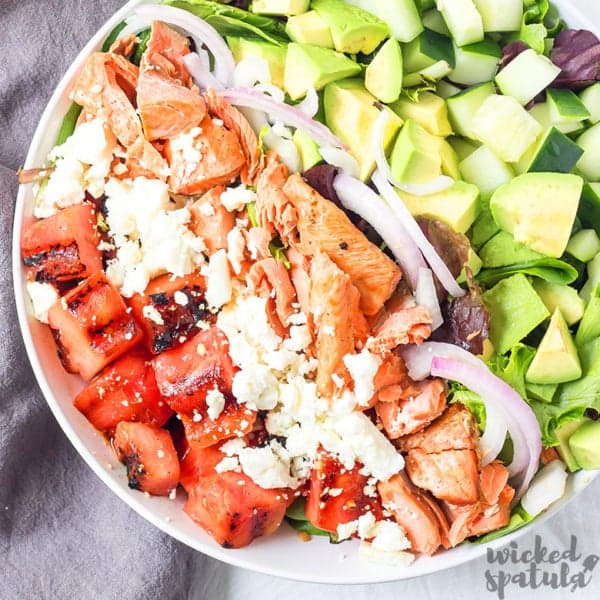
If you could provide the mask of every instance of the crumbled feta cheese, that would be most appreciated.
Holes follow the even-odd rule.
[[[226,251],[223,249],[218,251],[210,257],[207,273],[207,287],[205,297],[210,309],[215,311],[219,309],[230,301],[232,297],[232,287],[231,276]]]
[[[33,311],[35,318],[43,323],[48,323],[48,311],[58,300],[59,296],[52,284],[36,282],[28,282],[26,286],[32,305]]]
[[[215,467],[215,471],[218,473],[223,473],[229,471],[235,471],[239,472],[241,470],[239,461],[237,457],[226,457],[221,460]]]
[[[164,321],[159,311],[152,305],[147,305],[142,308],[142,313],[145,318],[153,322],[158,325],[164,325]]]
[[[374,514],[370,511],[369,511],[362,515],[358,519],[358,534],[361,539],[369,539],[375,536],[375,532],[376,520]]]
[[[230,212],[238,211],[243,209],[245,205],[256,200],[256,193],[242,184],[236,187],[229,187],[221,194],[220,199],[223,206]]]
[[[279,396],[278,391],[278,380],[268,367],[261,365],[255,365],[254,369],[250,370],[241,370],[236,373],[233,379],[232,392],[237,399],[238,403],[245,404],[250,408],[254,410],[272,410],[277,404]]]
[[[185,165],[185,176],[189,178],[196,170],[203,157],[199,148],[195,146],[195,141],[202,133],[201,127],[193,127],[190,131],[182,133],[170,138],[170,146],[171,152],[175,155],[180,155],[182,161]]]
[[[335,373],[331,374],[331,378],[335,386],[339,389],[343,388],[345,383],[344,378]]]
[[[380,367],[381,361],[378,357],[365,348],[359,354],[348,354],[344,356],[343,361],[354,382],[354,391],[357,403],[361,406],[368,406],[371,399],[375,392],[374,379]]]
[[[242,439],[233,439],[226,442],[219,448],[221,452],[230,457],[238,454],[242,449],[246,447],[246,442]]]
[[[199,207],[199,211],[203,216],[210,217],[215,216],[215,212],[214,208],[210,202],[203,202]]]
[[[372,541],[372,545],[374,549],[387,552],[397,552],[410,549],[411,545],[404,530],[398,523],[388,520],[377,522],[374,528],[375,535]]]
[[[401,568],[410,566],[414,560],[414,556],[412,553],[404,551],[396,552],[389,552],[378,550],[370,543],[362,541],[359,547],[359,555],[360,559],[371,563],[393,567],[397,567]]]
[[[179,290],[177,290],[174,294],[173,298],[176,304],[177,304],[181,306],[187,306],[189,302],[189,299],[187,295],[183,292]]]
[[[208,391],[206,397],[207,409],[208,407],[207,413],[209,418],[214,421],[217,419],[224,409],[225,405],[225,398],[221,391],[214,387]]]
[[[247,447],[240,451],[239,455],[239,459],[243,472],[251,478],[258,485],[264,489],[283,488],[287,487],[294,488],[298,486],[298,481],[290,473],[290,463],[289,456],[281,444],[275,441],[271,441],[271,443],[262,447],[251,448]]]
[[[353,520],[346,523],[339,523],[336,530],[339,542],[350,538],[354,534],[358,531],[358,520]]]

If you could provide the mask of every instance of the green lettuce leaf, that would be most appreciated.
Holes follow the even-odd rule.
[[[482,269],[476,278],[479,284],[486,286],[491,286],[505,278],[519,273],[540,278],[552,283],[567,285],[575,281],[578,277],[578,272],[576,268],[564,261],[558,259],[547,257],[541,259],[495,268]]]
[[[592,294],[576,333],[575,342],[578,347],[582,346],[600,336],[600,285],[598,285]]]

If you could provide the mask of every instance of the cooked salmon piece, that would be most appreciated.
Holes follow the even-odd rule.
[[[140,177],[157,178],[166,181],[168,174],[168,166],[166,161],[157,149],[140,134],[133,144],[127,149],[125,165],[127,169],[126,176],[132,178]]]
[[[164,152],[170,167],[169,185],[172,192],[179,194],[192,195],[201,194],[216,186],[230,183],[237,177],[245,163],[244,157],[238,140],[235,134],[224,126],[214,121],[207,115],[199,126],[186,133],[182,133],[166,140]]]
[[[433,555],[446,540],[447,536],[448,525],[442,512],[438,509],[431,508],[436,505],[434,500],[411,484],[402,472],[385,482],[379,482],[377,486],[384,508],[391,512],[396,522],[404,528],[411,543],[412,549],[415,553]]]
[[[250,124],[243,114],[218,94],[215,90],[209,89],[204,95],[204,100],[210,115],[222,121],[225,126],[237,136],[245,159],[240,175],[242,182],[247,185],[254,185],[257,177],[263,165],[263,156],[258,144],[258,140],[255,133]]]
[[[295,292],[286,269],[282,263],[274,258],[266,258],[253,264],[247,276],[247,285],[250,293],[267,298],[267,314],[272,327],[281,338],[286,336],[289,318],[294,312],[293,305],[296,299]]]
[[[428,453],[420,449],[414,449],[409,452],[406,458],[406,470],[412,482],[419,487],[428,491],[439,500],[444,500],[459,505],[473,504],[479,498],[478,480],[478,458],[475,450],[447,450],[437,453]]]
[[[511,509],[510,505],[514,497],[514,490],[508,483],[508,471],[504,465],[496,461],[485,466],[482,470],[479,477],[480,497],[475,503],[465,506],[461,506],[446,502],[443,503],[443,508],[451,523],[449,535],[449,540],[452,546],[456,546],[469,537],[482,535],[505,526],[509,523]]]
[[[156,21],[152,23],[151,34],[146,51],[142,54],[137,92],[137,103],[145,137],[149,141],[174,137],[199,125],[206,116],[206,105],[198,88],[192,85],[191,78],[182,61],[183,57],[190,52],[188,39],[164,23]]]
[[[398,266],[356,228],[344,212],[333,203],[324,198],[305,182],[299,174],[293,174],[287,181],[283,189],[285,195],[295,207],[298,215],[297,226],[300,238],[299,250],[310,256],[322,251],[343,271],[347,273],[360,294],[360,309],[367,316],[377,314],[394,291],[401,277],[401,272]]]
[[[441,380],[433,379],[420,382],[401,385],[390,385],[379,392],[378,401],[374,407],[387,435],[390,439],[394,440],[420,430],[427,426],[443,412],[446,405],[446,397],[445,386]]]
[[[127,58],[130,57],[136,44],[136,35],[132,33],[124,37],[119,38],[113,42],[109,49],[109,53],[117,54],[123,56]]]
[[[310,273],[311,279],[310,304],[316,328],[317,386],[317,390],[322,397],[331,398],[339,388],[334,379],[347,384],[351,380],[343,361],[344,356],[355,352],[354,330],[354,320],[360,316],[359,304],[360,298],[358,291],[351,281],[349,276],[336,266],[325,253],[317,253],[312,260]]]
[[[119,54],[96,52],[89,57],[76,81],[70,96],[72,100],[83,107],[87,113],[97,116],[101,116],[107,123],[121,144],[127,147],[131,146],[141,134],[141,125],[135,111],[136,93],[139,72],[138,67]]]
[[[235,215],[226,210],[222,204],[220,199],[221,195],[225,190],[225,186],[215,186],[203,195],[190,206],[191,219],[190,228],[194,234],[202,238],[210,255],[221,249],[227,249],[228,245],[228,235],[235,226]]]
[[[297,232],[296,227],[298,219],[296,209],[284,193],[283,189],[289,175],[288,168],[283,164],[274,159],[270,158],[258,178],[257,185],[256,214],[259,225],[268,232],[273,239],[277,235],[286,246],[291,246],[297,242]]]
[[[425,430],[403,438],[398,443],[399,448],[405,452],[418,448],[426,452],[432,453],[441,452],[445,450],[461,450],[465,449],[472,450],[476,448],[478,437],[477,423],[473,414],[463,403],[452,403],[440,418],[435,421]]]
[[[371,352],[383,354],[401,345],[412,344],[420,344],[430,336],[432,319],[426,307],[416,305],[412,307],[402,309],[389,314],[379,326],[374,330],[374,337],[369,339],[367,346]]]

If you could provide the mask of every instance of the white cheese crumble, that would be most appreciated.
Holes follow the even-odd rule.
[[[187,295],[183,292],[179,290],[177,290],[174,294],[173,298],[176,304],[177,304],[181,306],[187,306],[189,302],[189,299]]]
[[[153,322],[158,325],[164,325],[164,320],[159,312],[153,305],[147,305],[142,308],[142,313],[145,318]]]
[[[381,364],[380,358],[370,352],[366,348],[357,354],[348,354],[344,356],[343,361],[348,371],[354,382],[354,391],[358,405],[363,407],[368,405],[375,392],[374,379],[378,371]]]
[[[382,551],[377,549],[370,543],[363,541],[359,547],[359,558],[363,561],[386,566],[402,568],[410,566],[413,562],[415,558],[413,554],[406,551],[392,552]]]
[[[236,187],[229,187],[221,194],[220,199],[224,208],[230,212],[239,211],[243,209],[245,205],[256,200],[256,193],[242,184]]]
[[[95,197],[101,197],[104,191],[105,180],[109,174],[116,143],[115,139],[101,119],[94,119],[79,125],[65,143],[54,148],[49,155],[49,160],[55,164],[54,171],[50,174],[47,184],[37,196],[33,214],[38,218],[44,218],[55,214],[59,209],[81,203],[84,199],[86,189]]]
[[[161,181],[139,177],[133,180],[109,179],[105,186],[107,216],[106,220],[117,250],[117,257],[109,262],[106,270],[109,280],[120,289],[122,296],[129,297],[136,293],[143,293],[151,279],[166,272],[178,276],[187,275],[203,264],[205,246],[203,240],[192,233],[187,226],[191,218],[188,208],[176,209],[169,196],[167,185]]]
[[[278,399],[278,380],[268,367],[257,364],[252,371],[246,370],[241,370],[237,372],[233,379],[232,392],[239,403],[246,404],[251,410],[271,410],[277,405]]]
[[[205,297],[210,309],[216,311],[226,304],[231,300],[233,290],[226,250],[222,249],[213,254],[210,258],[207,270],[207,287]]]
[[[202,129],[199,127],[193,127],[190,131],[179,134],[169,139],[171,152],[176,155],[180,155],[182,161],[185,165],[185,177],[190,177],[196,170],[203,157],[201,152],[194,144],[196,138],[202,134]]]
[[[225,397],[218,388],[214,387],[208,391],[206,397],[207,409],[208,407],[207,413],[209,418],[214,421],[218,418],[224,409],[225,405]]]
[[[48,323],[48,310],[58,301],[59,297],[57,291],[51,284],[36,282],[27,282],[26,287],[28,293],[31,301],[34,315],[37,320],[43,323]]]

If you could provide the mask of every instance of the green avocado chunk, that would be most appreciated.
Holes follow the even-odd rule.
[[[348,4],[341,0],[313,0],[311,8],[316,11],[330,29],[335,49],[340,52],[351,54],[356,54],[360,52],[364,54],[371,54],[390,33],[386,23],[372,14],[358,7]]]
[[[533,282],[533,287],[540,297],[549,311],[553,313],[556,308],[559,308],[568,325],[571,326],[580,321],[584,313],[585,303],[579,296],[576,289],[567,285],[562,285],[542,280],[536,278]]]
[[[586,469],[600,469],[600,421],[590,421],[580,426],[569,438],[569,446],[574,458],[581,468]]]
[[[368,91],[374,95],[378,100],[387,104],[394,102],[398,99],[402,90],[403,74],[403,62],[402,53],[400,45],[396,39],[390,38],[381,47],[377,52],[374,58],[367,68],[365,75],[365,85]]]
[[[490,339],[494,347],[499,354],[503,354],[507,352],[551,315],[548,311],[525,275],[519,273],[502,280],[483,294],[483,300],[490,314]]]
[[[290,17],[287,22],[286,28],[286,32],[292,41],[300,43],[306,43],[333,49],[334,47],[333,41],[329,27],[316,11],[312,10],[300,15]]]
[[[547,330],[539,345],[535,356],[530,365],[526,375],[526,382],[537,384],[557,384],[575,380],[581,377],[582,371],[578,353],[564,318],[558,308],[554,312]]]
[[[283,16],[291,16],[301,14],[309,10],[310,0],[254,0],[252,3],[252,12],[260,14],[265,14]]]
[[[495,220],[501,228],[513,234],[515,240],[540,253],[557,258],[561,256],[566,248],[576,216],[583,185],[583,179],[577,175],[553,173],[527,173],[517,177],[510,182],[499,187],[493,195],[490,202],[490,209]]]
[[[308,44],[290,43],[288,47],[285,66],[284,83],[285,90],[294,101],[303,97],[311,87],[319,91],[329,83],[358,74],[361,70],[360,66],[349,58],[339,52],[318,46]]]
[[[556,430],[556,437],[559,443],[557,450],[560,456],[566,464],[569,471],[574,472],[581,469],[581,467],[575,458],[569,444],[569,439],[578,428],[590,420],[586,418],[582,418],[567,422]]]
[[[268,62],[272,83],[279,87],[283,87],[287,48],[283,45],[281,46],[261,40],[248,38],[236,37],[227,37],[227,43],[237,64],[245,58],[260,58]]]
[[[412,119],[433,135],[444,137],[452,135],[452,129],[448,117],[448,112],[446,104],[443,98],[431,92],[427,91],[419,94],[418,99],[413,100],[403,96],[390,107],[404,120]]]

